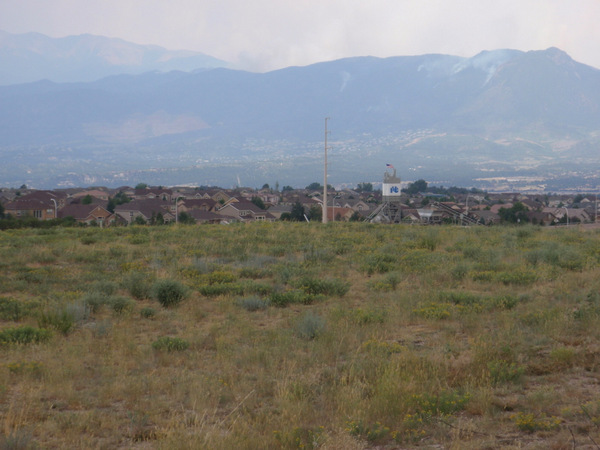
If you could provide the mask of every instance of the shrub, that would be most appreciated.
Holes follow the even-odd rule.
[[[97,292],[90,292],[82,297],[82,301],[89,309],[91,313],[95,313],[99,311],[103,305],[107,304],[108,300],[107,296],[101,293]]]
[[[0,297],[0,319],[5,320],[18,322],[25,317],[30,313],[31,306],[24,303],[15,299],[9,298]]]
[[[304,277],[292,284],[297,288],[311,295],[316,295],[323,294],[321,295],[339,296],[341,297],[345,295],[349,289],[349,284],[336,279],[323,279],[307,277]]]
[[[139,300],[151,298],[152,294],[152,285],[150,277],[147,276],[142,273],[138,272],[133,272],[126,278],[124,282],[124,286],[132,297]]]
[[[427,306],[422,307],[417,309],[413,309],[413,313],[419,316],[423,317],[427,319],[445,319],[451,317],[451,305],[447,304],[440,304],[432,303]]]
[[[257,296],[252,296],[238,299],[237,303],[243,308],[248,311],[255,311],[262,310],[266,309],[269,305],[269,300],[262,299]]]
[[[397,258],[395,256],[388,254],[376,254],[368,257],[364,263],[360,268],[369,275],[372,275],[376,273],[384,273],[392,271],[394,269]]]
[[[160,280],[155,282],[152,290],[155,297],[163,307],[167,308],[176,306],[185,299],[188,294],[187,288],[179,282],[172,280]]]
[[[214,271],[208,275],[208,281],[210,285],[217,284],[231,283],[236,281],[237,277],[232,272],[224,271]]]
[[[384,323],[386,315],[386,311],[379,309],[363,309],[359,308],[352,311],[351,315],[354,322],[360,325],[363,325],[373,323]]]
[[[65,308],[57,309],[41,312],[38,318],[38,326],[43,329],[47,328],[51,328],[59,332],[64,335],[68,335],[72,331],[76,324],[75,315]]]
[[[525,371],[524,367],[518,366],[514,363],[510,363],[503,360],[498,360],[494,361],[491,361],[487,364],[493,386],[502,383],[516,383],[520,381]]]
[[[124,312],[129,311],[133,309],[134,303],[130,298],[122,296],[111,296],[108,300],[108,302],[115,313],[120,314]]]
[[[324,332],[326,323],[325,319],[310,312],[303,315],[296,327],[296,331],[298,336],[303,339],[307,340],[311,340],[316,338]]]
[[[319,299],[323,296],[317,296],[309,294],[299,289],[294,289],[296,290],[292,290],[281,292],[274,292],[269,296],[270,303],[276,306],[280,307],[284,307],[290,304],[298,303],[303,304],[310,304]]]
[[[533,283],[537,280],[537,276],[535,272],[524,270],[521,268],[515,268],[515,270],[508,272],[501,272],[496,275],[496,280],[506,285],[529,285]]]
[[[216,297],[216,296],[229,294],[234,295],[244,295],[244,286],[238,283],[221,283],[217,284],[200,286],[199,291],[202,295],[209,297]]]
[[[461,291],[450,291],[446,292],[442,292],[438,295],[441,301],[447,303],[452,303],[456,305],[461,305],[465,306],[479,304],[481,300],[480,296],[472,293]]]
[[[142,318],[151,318],[155,316],[156,314],[156,310],[152,308],[148,307],[146,307],[141,309],[140,314]]]
[[[92,292],[102,294],[108,296],[115,294],[118,289],[117,283],[110,281],[98,281],[93,284],[92,288]]]
[[[0,345],[11,344],[19,344],[40,343],[45,342],[50,339],[51,334],[49,330],[41,328],[41,329],[28,326],[24,326],[16,328],[8,328],[0,331]]]
[[[176,338],[164,336],[157,339],[157,340],[152,343],[152,348],[156,350],[164,350],[169,352],[176,351],[183,351],[189,348],[189,342],[186,341],[180,338]]]

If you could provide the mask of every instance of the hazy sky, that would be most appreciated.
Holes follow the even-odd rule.
[[[244,69],[261,71],[358,55],[388,56],[433,53],[473,56],[481,51],[502,48],[537,50],[554,46],[566,51],[577,61],[600,68],[600,0],[270,0],[0,0],[0,29],[11,33],[38,32],[54,37],[88,33],[120,38],[140,44],[156,44],[167,48],[196,50],[233,63]]]

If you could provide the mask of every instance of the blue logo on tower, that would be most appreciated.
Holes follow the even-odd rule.
[[[390,189],[390,194],[395,194],[399,193],[399,188],[396,186],[391,186]]]

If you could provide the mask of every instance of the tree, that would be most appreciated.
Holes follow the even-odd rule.
[[[295,190],[294,189],[294,188],[288,185],[287,185],[282,188],[282,192],[291,191]]]
[[[525,223],[529,221],[527,214],[527,207],[523,203],[519,202],[515,202],[513,206],[509,208],[500,208],[498,213],[502,222],[509,223]]]
[[[136,190],[146,189],[149,186],[145,183],[138,183],[135,187]]]
[[[270,187],[268,183],[267,183],[263,184],[263,185],[261,189],[270,189]]]
[[[88,194],[82,198],[81,203],[82,204],[86,205],[91,204],[93,200],[91,195],[89,194]]]
[[[140,225],[146,225],[147,223],[143,216],[139,215],[137,216],[136,216],[133,222],[133,224]]]
[[[410,184],[404,190],[404,192],[410,195],[412,195],[417,194],[421,192],[425,192],[427,189],[427,183],[424,179],[420,179]]]
[[[118,205],[130,202],[130,199],[121,191],[119,191],[115,196],[114,198],[109,198],[107,206],[107,210],[112,213],[114,213],[115,207]]]
[[[355,211],[352,215],[349,220],[351,222],[357,222],[362,220],[363,218],[363,216],[357,211]]]
[[[253,198],[252,196],[251,202],[258,207],[262,209],[266,209],[265,205],[263,201],[260,197],[256,196],[254,196]]]
[[[319,205],[312,205],[309,211],[309,214],[310,220],[317,222],[323,221],[322,220],[322,215],[323,211],[321,206]]]
[[[373,187],[372,183],[368,183],[364,182],[362,183],[358,183],[357,190],[357,191],[366,192],[371,192],[373,191]]]
[[[3,219],[5,214],[4,215],[5,210],[3,205],[0,202],[0,219]]]
[[[303,221],[305,220],[304,215],[305,213],[304,208],[301,203],[297,201],[292,207],[292,210],[290,214],[292,222],[293,221]]]
[[[185,224],[195,224],[195,220],[190,214],[185,211],[183,211],[178,214],[178,223]]]
[[[315,182],[314,182],[310,184],[305,188],[308,190],[322,190],[323,188],[323,186],[319,184],[321,183]]]

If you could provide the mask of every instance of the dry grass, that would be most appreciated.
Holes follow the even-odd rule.
[[[600,441],[600,327],[600,233],[570,229],[415,227],[335,223],[324,227],[319,224],[260,224],[224,227],[137,227],[99,230],[85,229],[16,230],[0,233],[0,331],[25,326],[50,326],[53,338],[44,344],[0,344],[0,448],[314,448],[333,449],[437,447],[448,448],[597,448]],[[190,292],[178,306],[164,309],[155,299],[141,295],[162,279],[184,284]],[[283,307],[245,308],[244,302],[269,301],[273,293],[292,292],[294,301]],[[66,312],[72,328],[39,319],[44,314]],[[189,346],[153,348],[153,342],[168,336]],[[143,288],[132,297],[131,279]],[[124,310],[114,304],[128,300]],[[84,302],[93,299],[94,309]]]

